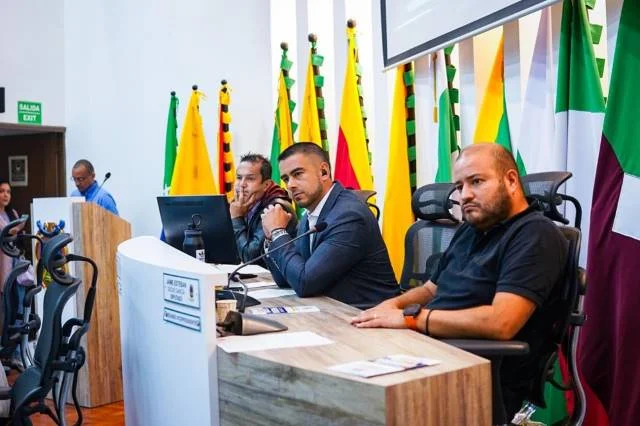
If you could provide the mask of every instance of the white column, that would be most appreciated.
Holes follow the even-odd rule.
[[[293,115],[294,121],[300,124],[306,79],[307,67],[310,45],[308,38],[309,29],[308,0],[296,0],[296,51],[298,60],[296,78],[296,84],[291,94],[293,99],[296,103],[296,107]],[[294,140],[298,141],[298,132],[294,136]],[[294,91],[296,95],[294,98]]]
[[[458,71],[460,84],[459,89],[460,96],[459,111],[461,127],[460,131],[461,145],[463,147],[472,144],[477,119],[478,103],[482,101],[477,98],[475,76],[473,39],[469,38],[460,42],[457,47],[459,52],[459,62]]]
[[[511,140],[515,155],[518,144],[518,136],[520,131],[522,92],[520,62],[520,43],[519,22],[517,20],[506,23],[503,28],[504,34],[504,72],[505,94],[506,105],[509,122]]]

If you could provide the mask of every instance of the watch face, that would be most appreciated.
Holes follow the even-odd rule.
[[[406,306],[403,311],[404,316],[411,316],[415,317],[419,314],[423,307],[419,304],[412,304],[407,306]]]

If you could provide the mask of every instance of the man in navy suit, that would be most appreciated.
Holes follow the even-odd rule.
[[[292,145],[279,155],[280,175],[296,204],[307,210],[296,231],[300,235],[322,221],[327,223],[326,229],[299,240],[267,257],[267,264],[277,284],[281,287],[292,287],[299,297],[327,296],[348,304],[363,306],[374,304],[394,296],[399,293],[387,250],[382,238],[376,219],[366,205],[339,183],[332,181],[328,154],[314,143],[302,142]],[[292,239],[285,230],[292,217],[277,204],[264,210],[262,217],[262,224],[266,237],[265,250],[280,246]]]

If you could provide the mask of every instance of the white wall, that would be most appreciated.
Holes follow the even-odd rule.
[[[269,2],[257,0],[238,2],[199,0],[176,2],[169,0],[104,0],[87,2],[67,1],[64,5],[64,32],[67,145],[67,165],[85,156],[94,163],[99,178],[109,171],[113,174],[106,187],[115,197],[122,217],[130,221],[135,235],[159,235],[160,221],[155,197],[161,194],[164,165],[165,133],[170,91],[175,90],[180,100],[178,119],[182,124],[193,83],[209,96],[200,106],[212,163],[216,165],[217,95],[221,79],[226,78],[232,87],[231,111],[234,155],[250,150],[267,153],[271,143],[272,118],[271,91],[271,57],[269,37]]]
[[[28,1],[0,0],[0,87],[5,87],[5,113],[0,113],[0,123],[17,123],[17,104],[19,100],[42,102],[42,125],[64,125],[64,99],[65,89],[64,85],[63,8],[63,0],[32,0]]]

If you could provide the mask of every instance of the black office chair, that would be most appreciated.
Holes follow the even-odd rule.
[[[29,418],[33,413],[45,413],[57,424],[66,425],[64,408],[66,403],[69,384],[72,380],[72,395],[78,418],[76,425],[82,424],[82,414],[76,394],[78,372],[85,362],[85,353],[80,344],[81,338],[87,333],[93,308],[98,270],[94,262],[90,259],[72,254],[62,255],[62,249],[72,241],[70,234],[61,234],[43,243],[41,260],[36,271],[37,285],[41,285],[45,268],[54,280],[48,285],[44,296],[41,333],[36,346],[33,365],[25,370],[18,378],[12,387],[0,388],[0,399],[11,399],[12,425],[31,425]],[[66,304],[77,291],[81,284],[80,280],[66,273],[64,266],[73,261],[88,262],[93,268],[91,287],[87,291],[83,318],[72,318],[62,325],[62,313]],[[56,413],[54,414],[44,401],[50,390],[53,395]]]
[[[417,188],[412,197],[412,210],[417,220],[409,229],[405,237],[405,258],[400,281],[401,290],[408,290],[413,287],[420,285],[427,281],[435,271],[442,255],[449,245],[455,233],[461,222],[451,211],[458,203],[450,197],[455,190],[455,185],[451,183],[434,183]]]
[[[527,197],[538,201],[545,215],[552,220],[566,225],[570,223],[565,214],[561,213],[557,208],[565,202],[569,202],[573,205],[575,212],[575,218],[573,226],[580,229],[581,225],[582,210],[578,200],[575,197],[557,192],[560,186],[564,184],[568,179],[572,177],[572,173],[565,171],[554,171],[529,174],[521,177],[523,188]]]
[[[22,365],[15,363],[6,365],[21,371],[33,364],[33,360],[29,343],[29,336],[35,334],[40,326],[40,318],[33,312],[34,296],[42,289],[33,282],[18,283],[18,278],[29,270],[31,263],[24,259],[24,246],[32,240],[39,237],[25,233],[11,234],[11,230],[25,225],[28,220],[29,215],[24,215],[8,224],[0,231],[0,248],[7,256],[17,259],[16,263],[4,283],[2,299],[4,318],[0,340],[0,358],[11,360],[12,355],[18,350],[20,355]],[[21,300],[20,290],[25,291]]]
[[[357,190],[349,188],[360,200],[368,206],[378,221],[381,213],[379,207],[375,204],[369,201],[373,197],[378,193],[372,190]]]

